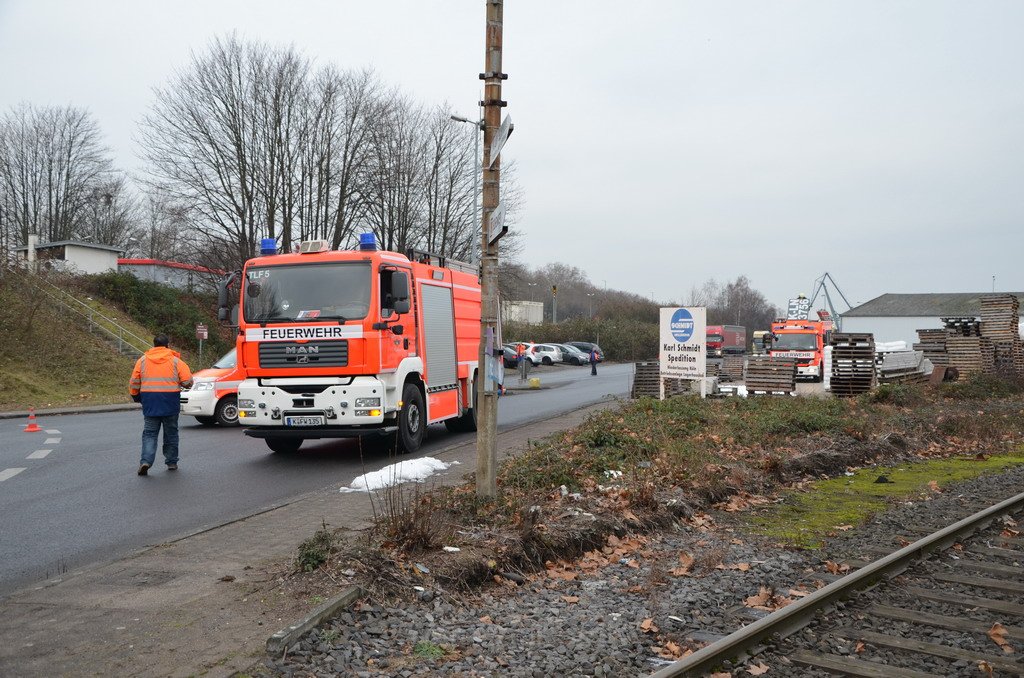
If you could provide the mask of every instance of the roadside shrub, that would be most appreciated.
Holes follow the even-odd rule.
[[[982,400],[990,398],[1004,398],[1024,393],[1024,380],[1018,377],[1012,377],[984,374],[976,374],[963,381],[943,383],[941,387],[941,392],[944,397],[956,400]]]
[[[914,406],[923,403],[926,399],[920,388],[916,386],[896,383],[891,383],[880,385],[872,391],[860,397],[864,404],[873,403],[889,404],[902,407]]]
[[[381,491],[380,515],[378,517],[378,528],[386,544],[404,553],[411,554],[440,546],[447,531],[435,504],[437,498],[431,493],[422,491],[418,484],[413,484],[411,488],[397,484],[389,486]]]
[[[312,572],[324,564],[335,551],[337,547],[337,539],[332,531],[328,530],[325,521],[321,528],[311,537],[302,542],[299,546],[295,563],[297,568],[305,572]]]
[[[216,299],[211,295],[191,294],[151,281],[141,280],[128,273],[109,272],[81,278],[80,284],[95,294],[116,304],[136,321],[154,332],[166,332],[174,345],[191,349],[197,346],[194,327],[198,324],[205,324],[210,328],[209,339],[205,342],[204,351],[208,350],[215,359],[230,349],[232,338],[229,332],[220,327],[216,318]]]

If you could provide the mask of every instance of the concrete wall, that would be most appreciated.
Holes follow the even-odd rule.
[[[502,320],[505,322],[519,322],[531,324],[538,324],[543,322],[544,312],[544,306],[543,302],[520,301],[507,301],[502,303]]]
[[[918,342],[917,329],[941,329],[944,323],[937,317],[844,317],[842,323],[842,331],[854,333],[866,332],[873,333],[875,341],[905,341],[909,344]]]
[[[118,252],[90,248],[69,244],[64,246],[65,250],[65,267],[84,274],[95,274],[118,269]]]
[[[183,290],[190,291],[209,291],[215,287],[211,281],[212,275],[199,273],[191,270],[154,264],[127,264],[121,263],[121,270],[130,273],[138,278],[163,284]]]

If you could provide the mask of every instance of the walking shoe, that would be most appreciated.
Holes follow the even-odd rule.
[[[167,470],[170,471],[174,471],[178,470],[178,466],[176,463],[172,463],[167,465]]]
[[[151,465],[147,463],[142,463],[139,467],[137,473],[140,476],[144,476],[148,475],[148,471]]]

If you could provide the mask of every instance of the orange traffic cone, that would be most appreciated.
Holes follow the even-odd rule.
[[[35,418],[34,408],[29,408],[29,422],[23,430],[25,432],[41,432],[43,429],[37,425]]]

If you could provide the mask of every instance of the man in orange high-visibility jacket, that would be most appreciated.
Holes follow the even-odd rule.
[[[180,358],[180,354],[168,348],[168,337],[163,334],[154,337],[154,348],[149,350],[136,362],[129,385],[129,390],[133,400],[142,404],[145,423],[142,438],[141,459],[137,474],[144,477],[155,460],[156,449],[159,432],[163,428],[163,454],[168,471],[177,471],[179,453],[178,418],[180,410],[180,389],[192,385],[192,374],[188,365]]]

